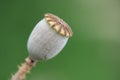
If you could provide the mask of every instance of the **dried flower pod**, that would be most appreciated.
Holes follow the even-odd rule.
[[[44,18],[39,22],[38,23],[35,27],[30,35],[30,37],[29,37],[27,46],[30,56],[33,60],[46,60],[50,59],[58,54],[64,47],[68,40],[68,38],[72,36],[72,32],[70,28],[67,23],[66,24],[63,20],[56,16],[52,14],[48,13],[46,15],[45,13],[45,18]]]

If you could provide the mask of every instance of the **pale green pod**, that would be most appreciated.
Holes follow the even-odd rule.
[[[45,13],[45,18],[44,18],[39,22],[38,23],[33,30],[30,35],[28,40],[27,47],[30,57],[34,60],[47,60],[53,58],[55,56],[63,49],[67,42],[69,38],[70,37],[72,36],[72,32],[70,28],[67,23],[66,24],[63,20],[56,16],[52,14],[48,13],[46,15]]]

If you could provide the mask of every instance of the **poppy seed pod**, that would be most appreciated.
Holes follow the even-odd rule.
[[[66,44],[68,40],[68,38],[72,36],[72,32],[70,28],[67,23],[66,24],[63,20],[56,16],[52,14],[48,13],[44,15],[46,16],[39,22],[38,23],[33,30],[30,35],[28,40],[27,47],[29,53],[31,58],[34,60],[46,60],[50,59],[55,56],[63,49]]]

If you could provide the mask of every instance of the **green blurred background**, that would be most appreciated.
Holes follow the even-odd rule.
[[[74,33],[73,37],[69,39],[69,42],[59,55],[52,59],[48,61],[38,63],[35,68],[32,69],[31,73],[27,76],[26,80],[120,80],[120,1],[118,0],[0,0],[0,55],[0,80],[10,80],[12,74],[16,72],[18,68],[16,67],[21,64],[28,55],[27,48],[26,49],[27,40],[31,31],[37,23],[39,21],[43,18],[45,13],[52,13],[59,16],[60,17],[66,21],[71,27]]]

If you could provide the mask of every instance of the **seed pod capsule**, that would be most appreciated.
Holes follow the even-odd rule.
[[[72,31],[68,25],[68,24],[63,21],[63,20],[56,16],[52,14],[48,13],[46,15],[45,13],[45,18],[44,18],[39,22],[38,23],[33,30],[30,35],[28,41],[27,46],[30,56],[33,60],[46,60],[50,59],[58,54],[64,47],[68,40],[68,38],[72,36]]]

